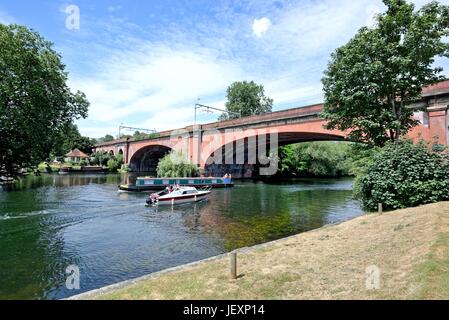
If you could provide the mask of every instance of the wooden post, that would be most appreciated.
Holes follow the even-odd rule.
[[[235,251],[230,254],[230,265],[231,279],[237,279],[237,252]]]
[[[383,205],[384,204],[380,203],[378,205],[378,213],[381,214],[383,213]]]

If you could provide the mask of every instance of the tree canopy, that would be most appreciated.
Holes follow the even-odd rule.
[[[199,175],[199,171],[198,166],[189,161],[189,159],[182,152],[173,150],[159,161],[157,168],[157,173],[158,177],[170,178],[173,177],[196,177]]]
[[[98,139],[97,139],[99,143],[111,142],[112,141],[116,139],[111,135],[108,134],[103,137]]]
[[[377,17],[377,25],[372,28],[364,27],[345,45],[336,50],[331,56],[330,63],[323,79],[325,102],[323,116],[328,120],[327,129],[351,130],[350,137],[354,140],[373,143],[381,147],[389,140],[398,142],[400,137],[419,123],[411,117],[415,110],[405,107],[420,98],[423,87],[444,79],[441,75],[442,68],[435,65],[435,57],[440,56],[448,57],[449,45],[443,39],[449,35],[449,7],[432,2],[415,11],[414,5],[403,0],[383,0],[388,10]]]
[[[75,119],[87,117],[88,108],[89,104],[84,94],[80,92],[72,93],[67,84],[67,73],[61,61],[61,56],[53,50],[53,44],[42,37],[37,33],[25,27],[17,25],[0,25],[0,169],[10,175],[15,175],[19,168],[34,166],[43,160],[47,159],[54,146],[54,139],[61,131],[65,127]]]
[[[219,120],[225,120],[237,118],[240,116],[244,117],[254,115],[271,112],[274,100],[266,96],[263,85],[259,85],[252,81],[251,82],[243,81],[241,82],[235,82],[228,87],[227,92],[226,110],[237,114],[228,114],[226,113],[220,116]]]
[[[98,142],[96,140],[88,137],[82,136],[79,131],[77,126],[73,123],[69,123],[62,127],[58,135],[54,136],[54,146],[52,151],[51,156],[55,157],[59,156],[63,156],[72,150],[76,148],[83,152],[87,154],[91,154],[93,146]]]

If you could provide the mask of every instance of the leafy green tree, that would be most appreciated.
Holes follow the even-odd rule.
[[[433,202],[449,200],[449,156],[444,153],[439,153],[433,152],[427,144],[422,142],[415,145],[410,141],[401,142],[396,146],[392,144],[387,145],[381,152],[376,155],[372,163],[357,182],[356,195],[362,202],[365,208],[373,211],[377,210],[378,203],[382,203],[387,210],[415,206]]]
[[[272,112],[273,100],[266,96],[263,85],[258,85],[252,81],[250,82],[244,81],[242,82],[234,82],[227,90],[227,95],[226,110],[238,114],[243,117],[248,116]],[[220,116],[219,120],[225,120],[237,118],[240,116],[234,114],[224,114]]]
[[[115,156],[115,158],[120,166],[124,164],[124,158],[122,154],[119,154]]]
[[[199,174],[199,170],[197,166],[189,161],[185,155],[181,152],[172,151],[159,161],[157,168],[157,173],[158,177],[165,177],[169,178],[174,177],[197,177]]]
[[[42,161],[48,158],[54,146],[53,139],[57,137],[61,130],[75,119],[87,117],[89,103],[82,92],[72,93],[67,84],[67,73],[61,61],[61,56],[53,50],[53,45],[35,32],[25,27],[17,25],[0,25],[0,169],[8,174],[14,176],[19,168],[36,166]]]
[[[140,131],[136,131],[133,135],[134,140],[138,141],[139,140],[144,140],[148,138],[148,134],[142,133]]]
[[[99,143],[110,142],[114,140],[114,137],[111,135],[108,134],[103,137],[98,139],[98,141]]]
[[[107,166],[108,161],[112,158],[111,157],[109,154],[109,153],[103,151],[99,151],[92,155],[91,163],[92,165]]]
[[[333,54],[323,80],[325,99],[324,117],[328,120],[327,129],[351,130],[350,137],[355,140],[373,143],[381,147],[389,140],[398,142],[401,135],[405,134],[419,122],[412,119],[413,109],[405,107],[420,98],[423,87],[444,79],[441,75],[442,68],[435,66],[435,56],[449,57],[449,44],[443,40],[449,33],[449,7],[432,2],[418,10],[414,10],[414,5],[403,0],[383,0],[388,10],[377,17],[377,27],[371,28],[364,27],[345,45],[336,50]]]
[[[82,136],[79,131],[76,125],[72,123],[69,123],[62,128],[55,137],[54,140],[54,146],[52,151],[51,158],[63,156],[72,150],[76,148],[87,154],[91,154],[93,146],[96,144],[96,140],[91,138]]]
[[[351,162],[349,158],[351,148],[351,144],[340,142],[309,142],[281,147],[279,151],[279,170],[282,176],[292,176],[296,177],[307,176],[332,177],[341,176],[347,176],[350,172]]]
[[[121,165],[115,158],[110,158],[107,163],[107,166],[110,172],[117,172]]]

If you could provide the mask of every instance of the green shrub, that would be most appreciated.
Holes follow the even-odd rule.
[[[101,151],[99,151],[92,155],[91,159],[91,163],[95,165],[106,166],[107,166],[109,160],[113,159],[113,156],[109,155],[107,152]]]
[[[107,166],[110,172],[117,172],[121,165],[116,159],[111,159],[107,161]]]
[[[386,210],[417,206],[423,204],[447,200],[449,199],[449,167],[447,154],[433,152],[423,141],[415,145],[409,141],[403,141],[398,146],[388,145],[378,154],[374,158],[373,162],[364,173],[360,175],[357,182],[358,186],[355,190],[357,198],[361,199],[365,209],[373,211],[377,209],[378,203],[382,203]]]
[[[115,156],[115,158],[119,164],[120,166],[124,164],[124,158],[122,154],[117,154],[119,155]]]
[[[131,172],[129,166],[124,164],[121,166],[121,171],[122,173],[126,173]]]
[[[199,174],[199,170],[197,166],[189,161],[185,155],[181,152],[172,151],[172,152],[168,154],[162,159],[160,161],[157,167],[157,173],[158,177],[165,177],[169,178],[174,177],[197,177]]]

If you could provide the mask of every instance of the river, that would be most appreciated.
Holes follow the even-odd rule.
[[[59,299],[83,292],[171,267],[228,252],[234,249],[258,244],[320,227],[326,224],[344,221],[362,214],[360,204],[352,199],[352,179],[305,179],[273,184],[258,182],[237,182],[235,187],[230,189],[215,189],[207,202],[158,209],[145,207],[146,194],[118,193],[117,186],[126,178],[119,175],[44,175],[40,177],[28,177],[22,181],[11,191],[0,191],[0,299]],[[67,290],[66,285],[66,267],[76,265],[80,271],[80,290]]]

